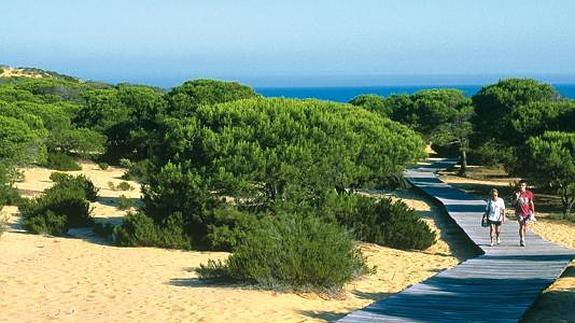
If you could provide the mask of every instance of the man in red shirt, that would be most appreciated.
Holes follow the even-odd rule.
[[[527,225],[530,218],[534,213],[533,193],[525,188],[527,187],[525,180],[522,180],[519,182],[520,186],[520,191],[515,193],[515,198],[514,202],[516,215],[519,223],[520,246],[525,247],[525,240]]]

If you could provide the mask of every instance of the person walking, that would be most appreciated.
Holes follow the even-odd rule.
[[[519,224],[519,228],[520,246],[525,247],[526,243],[525,240],[528,223],[531,219],[534,219],[534,212],[535,214],[533,199],[534,195],[531,191],[527,190],[527,185],[524,180],[520,180],[519,185],[519,191],[515,193],[515,198],[513,202],[515,207],[515,211]]]
[[[491,191],[491,198],[487,202],[484,217],[487,221],[489,225],[490,229],[490,244],[493,248],[495,241],[496,242],[498,246],[501,242],[500,236],[501,232],[501,226],[503,222],[504,224],[506,219],[505,214],[505,204],[503,199],[498,196],[498,190],[494,188]],[[496,237],[496,240],[494,238],[494,233]]]

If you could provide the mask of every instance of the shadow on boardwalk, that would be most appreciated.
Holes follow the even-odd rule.
[[[562,286],[560,290],[553,290],[544,292],[544,297],[539,297],[531,309],[527,311],[521,322],[526,323],[532,323],[556,321],[559,322],[575,322],[575,284],[571,283],[570,285]],[[571,264],[561,277],[561,278],[575,280],[575,264]],[[557,306],[560,304],[567,305],[565,306]]]

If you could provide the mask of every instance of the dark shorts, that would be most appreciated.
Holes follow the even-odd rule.
[[[502,221],[496,221],[488,220],[488,223],[491,224],[498,226],[501,225]]]

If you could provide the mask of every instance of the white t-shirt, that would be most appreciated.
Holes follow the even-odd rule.
[[[502,210],[505,210],[505,206],[504,201],[502,198],[498,197],[496,201],[494,201],[490,198],[487,203],[486,208],[485,210],[488,216],[488,220],[493,221],[502,221]]]

